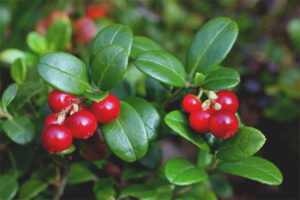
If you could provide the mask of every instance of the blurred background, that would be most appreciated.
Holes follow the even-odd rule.
[[[267,141],[259,155],[269,160],[278,166],[283,174],[284,180],[282,186],[268,186],[237,177],[228,176],[233,188],[234,193],[223,199],[299,199],[299,168],[299,118],[300,108],[299,104],[300,96],[300,0],[171,0],[131,0],[127,1],[117,0],[106,1],[76,0],[65,1],[53,0],[49,1],[41,0],[28,1],[16,0],[1,0],[0,5],[0,89],[2,94],[5,88],[12,82],[9,66],[15,59],[21,56],[33,62],[35,58],[29,50],[26,44],[26,35],[30,32],[35,30],[42,34],[43,28],[47,27],[47,19],[54,16],[53,11],[58,11],[59,18],[67,16],[73,26],[73,31],[77,19],[86,15],[86,8],[99,5],[103,10],[103,14],[95,17],[94,22],[98,31],[107,25],[113,23],[118,23],[130,26],[134,34],[150,37],[161,45],[168,51],[179,57],[184,64],[186,50],[200,26],[212,18],[223,16],[229,17],[237,22],[239,29],[239,35],[237,41],[229,55],[221,65],[237,69],[241,76],[241,82],[236,91],[240,101],[239,112],[244,123],[257,128],[265,134]],[[144,77],[132,66],[126,76],[132,91],[144,97],[146,92]],[[70,47],[66,50],[88,61],[89,43],[79,42],[79,36],[73,34]],[[119,93],[123,88],[118,88]]]

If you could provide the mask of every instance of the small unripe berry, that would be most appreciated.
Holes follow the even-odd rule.
[[[216,93],[218,97],[215,101],[221,105],[221,110],[225,110],[230,111],[234,113],[237,112],[239,106],[239,102],[237,96],[232,92],[228,90],[223,90]]]
[[[189,121],[190,125],[194,131],[195,131],[202,134],[205,133],[209,132],[209,119],[212,113],[210,109],[207,110],[199,109],[191,113],[190,118],[189,116]]]
[[[192,94],[189,94],[185,96],[182,102],[182,106],[184,110],[188,113],[192,113],[192,112],[197,110],[200,109],[201,109],[202,103],[200,99],[198,99],[196,95]]]
[[[59,112],[66,107],[69,106],[76,97],[74,95],[65,93],[57,90],[53,90],[49,95],[48,99],[48,103],[50,108],[53,112]]]

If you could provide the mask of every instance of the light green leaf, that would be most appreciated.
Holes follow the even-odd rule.
[[[70,173],[68,181],[68,184],[77,184],[90,181],[96,177],[96,175],[87,168],[83,163],[77,162],[78,163],[73,163],[70,168]]]
[[[141,54],[147,52],[157,50],[163,50],[163,48],[158,44],[152,40],[146,37],[138,36],[134,36],[133,38],[133,42],[132,51],[130,55],[131,57],[136,58]]]
[[[16,59],[21,58],[26,58],[26,56],[25,52],[22,51],[18,49],[14,49],[10,48],[11,49],[6,49],[1,52],[0,55],[0,61],[4,62],[5,63],[12,64]]]
[[[103,100],[108,96],[109,92],[110,91],[105,91],[107,92],[92,93],[84,93],[84,96],[90,100],[92,101],[99,102]]]
[[[196,72],[194,80],[194,86],[197,87],[201,85],[205,80],[205,75],[201,73],[197,72]]]
[[[197,165],[199,168],[206,169],[212,162],[213,155],[206,151],[199,149],[198,153],[197,154]]]
[[[67,46],[70,42],[72,34],[72,27],[70,22],[65,20],[57,20],[52,24],[51,24],[47,31],[46,37],[48,42],[49,50],[54,51],[62,51],[66,50]]]
[[[46,53],[48,47],[47,40],[45,37],[36,32],[31,32],[27,35],[26,40],[27,44],[31,50],[38,54],[42,54]]]
[[[23,58],[19,58],[15,60],[12,65],[10,69],[10,73],[13,80],[17,83],[21,83],[25,80],[26,76],[27,69],[25,61]]]

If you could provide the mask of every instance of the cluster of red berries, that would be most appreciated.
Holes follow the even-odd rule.
[[[189,114],[190,112],[189,123],[193,130],[197,132],[202,134],[210,132],[216,137],[226,139],[232,137],[237,131],[239,127],[239,123],[238,119],[235,114],[237,112],[239,104],[238,99],[234,93],[227,90],[223,90],[216,93],[211,92],[212,96],[202,104],[202,101],[193,94],[189,94],[184,97],[182,104],[184,110]]]
[[[105,124],[110,122],[118,118],[120,111],[120,103],[117,97],[111,94],[110,94],[103,100],[99,102],[93,102],[91,107],[86,105],[82,104],[80,98],[76,99],[75,95],[64,93],[57,90],[53,90],[50,94],[48,98],[48,102],[49,106],[53,113],[48,116],[44,122],[44,129],[41,135],[41,143],[45,150],[51,153],[61,152],[67,149],[71,146],[73,138],[80,139],[87,139],[93,135],[97,127],[97,121],[101,124]]]

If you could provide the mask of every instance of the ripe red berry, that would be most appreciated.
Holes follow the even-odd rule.
[[[237,96],[232,92],[228,90],[223,90],[216,93],[218,97],[215,101],[220,104],[221,104],[222,107],[221,110],[225,110],[233,112],[237,112],[239,106],[239,102]]]
[[[98,19],[104,17],[106,14],[105,10],[98,6],[92,6],[94,7],[90,7],[86,9],[86,16],[90,18],[96,20],[94,19]]]
[[[59,20],[68,21],[70,20],[69,16],[67,15],[69,14],[62,10],[54,10],[56,11],[52,11],[49,18],[51,22],[52,23],[59,19]]]
[[[189,94],[185,96],[182,102],[183,109],[188,113],[192,113],[192,112],[197,110],[200,109],[201,109],[202,103],[200,99],[198,99],[196,95],[192,94]]]
[[[51,124],[44,129],[41,135],[41,143],[44,149],[49,152],[52,153],[60,152],[65,150],[69,148],[71,146],[72,142],[72,135],[70,129],[65,126],[56,124]]]
[[[210,131],[215,137],[226,139],[232,137],[237,131],[239,127],[239,122],[237,118],[234,113],[229,111],[221,110],[222,111],[218,111],[211,116],[209,121],[209,125]]]
[[[43,126],[45,127],[51,124],[59,124],[58,120],[58,113],[53,113],[49,115],[48,115],[44,122]],[[60,123],[62,125],[66,124],[65,123],[65,119],[64,121]]]
[[[96,25],[95,24],[93,20],[87,17],[82,17],[80,18],[79,18],[75,21],[74,28],[75,37],[79,43],[87,43],[93,38],[97,31]]]
[[[65,93],[62,92],[57,90],[53,90],[49,95],[48,99],[48,103],[50,108],[53,112],[58,112],[60,111],[72,103],[71,99],[72,100],[76,98],[74,95]]]
[[[91,110],[95,116],[98,122],[104,124],[108,123],[118,118],[120,111],[120,103],[118,99],[118,98],[111,94],[109,94],[105,99],[97,103],[98,102],[93,102],[91,109]]]
[[[189,122],[192,129],[199,133],[205,133],[209,132],[209,119],[212,113],[211,114],[211,110],[208,109],[208,110],[199,109],[193,112],[192,112],[189,118]]]
[[[95,117],[91,112],[86,110],[81,110],[83,111],[79,111],[71,115],[67,121],[67,124],[72,133],[73,137],[75,138],[82,139],[86,139],[93,135],[97,127],[97,121]]]
[[[46,35],[47,30],[51,23],[51,20],[49,18],[45,18],[40,20],[39,20],[36,26],[36,30],[39,34],[44,35]]]

